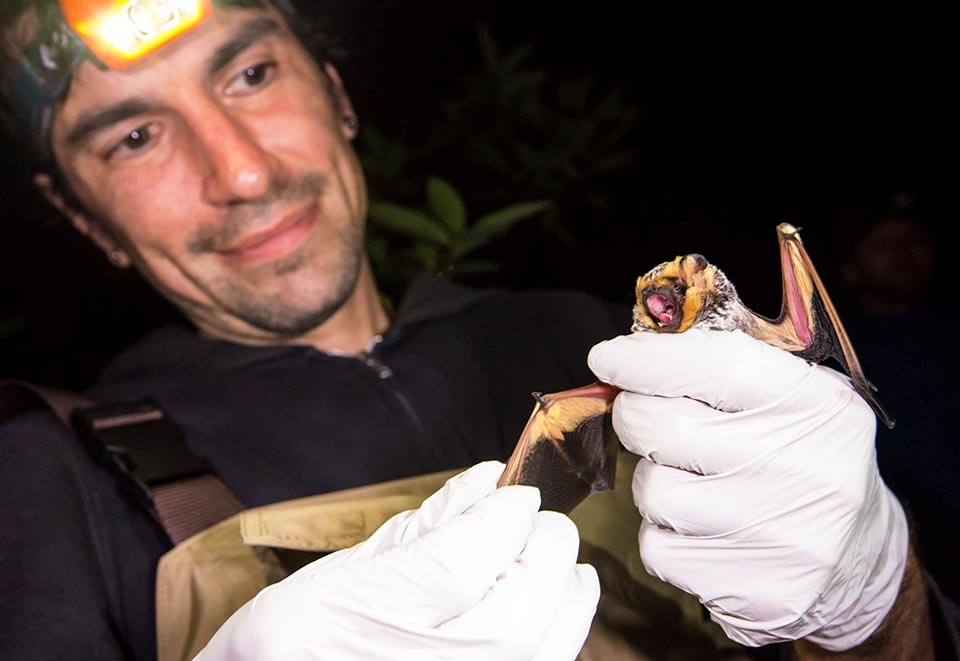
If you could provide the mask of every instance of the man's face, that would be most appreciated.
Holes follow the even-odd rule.
[[[359,164],[350,143],[354,129],[343,120],[352,111],[334,69],[320,70],[273,9],[215,9],[213,15],[195,30],[140,63],[121,71],[102,71],[87,61],[76,70],[68,96],[55,115],[51,136],[53,151],[67,182],[94,222],[164,295],[181,308],[201,329],[213,335],[257,343],[297,335],[318,325],[336,311],[353,290],[361,262],[366,192]]]

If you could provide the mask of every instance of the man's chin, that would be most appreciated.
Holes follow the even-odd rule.
[[[325,323],[340,309],[340,305],[330,305],[318,310],[290,312],[267,319],[247,320],[254,326],[275,336],[280,339],[291,339],[308,334]]]
[[[294,338],[308,333],[321,326],[343,308],[355,290],[359,273],[351,270],[351,276],[340,278],[336,287],[313,292],[298,292],[296,296],[242,296],[235,299],[234,314],[253,327],[284,339]]]

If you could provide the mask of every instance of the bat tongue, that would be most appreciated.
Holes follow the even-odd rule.
[[[675,307],[668,302],[667,298],[659,294],[653,294],[648,296],[645,302],[650,314],[664,324],[668,324],[673,321],[676,313]]]

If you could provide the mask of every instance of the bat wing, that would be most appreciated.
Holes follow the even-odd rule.
[[[876,388],[866,377],[847,333],[831,300],[801,240],[797,229],[785,223],[777,227],[781,254],[784,300],[780,318],[772,324],[780,330],[781,337],[789,337],[793,346],[787,349],[807,360],[820,363],[832,357],[839,363],[850,378],[855,390],[867,401],[884,424],[891,429],[896,423],[886,412],[874,395]]]
[[[537,402],[497,486],[517,484],[537,486],[541,493],[541,509],[568,513],[594,491],[613,489],[619,442],[612,428],[611,415],[613,400],[620,389],[599,382],[583,387],[551,394],[533,393]]]

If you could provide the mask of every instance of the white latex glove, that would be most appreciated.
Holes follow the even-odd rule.
[[[640,533],[640,551],[646,571],[697,596],[731,639],[752,646],[805,637],[830,651],[846,650],[865,640],[882,621],[897,596],[905,564],[908,536],[904,511],[879,476],[874,448],[875,416],[844,375],[823,366],[817,366],[738,332],[691,330],[681,334],[636,333],[598,344],[591,352],[588,363],[599,379],[625,389],[615,400],[612,423],[625,448],[641,456],[633,481],[634,500],[644,518]]]
[[[210,660],[383,659],[553,660],[574,659],[585,641],[599,598],[599,580],[592,566],[576,564],[579,540],[575,526],[567,517],[551,512],[538,512],[540,497],[536,488],[516,486],[495,489],[504,466],[501,462],[483,462],[452,478],[417,509],[390,518],[369,540],[314,562],[258,594],[223,625],[197,659]]]

